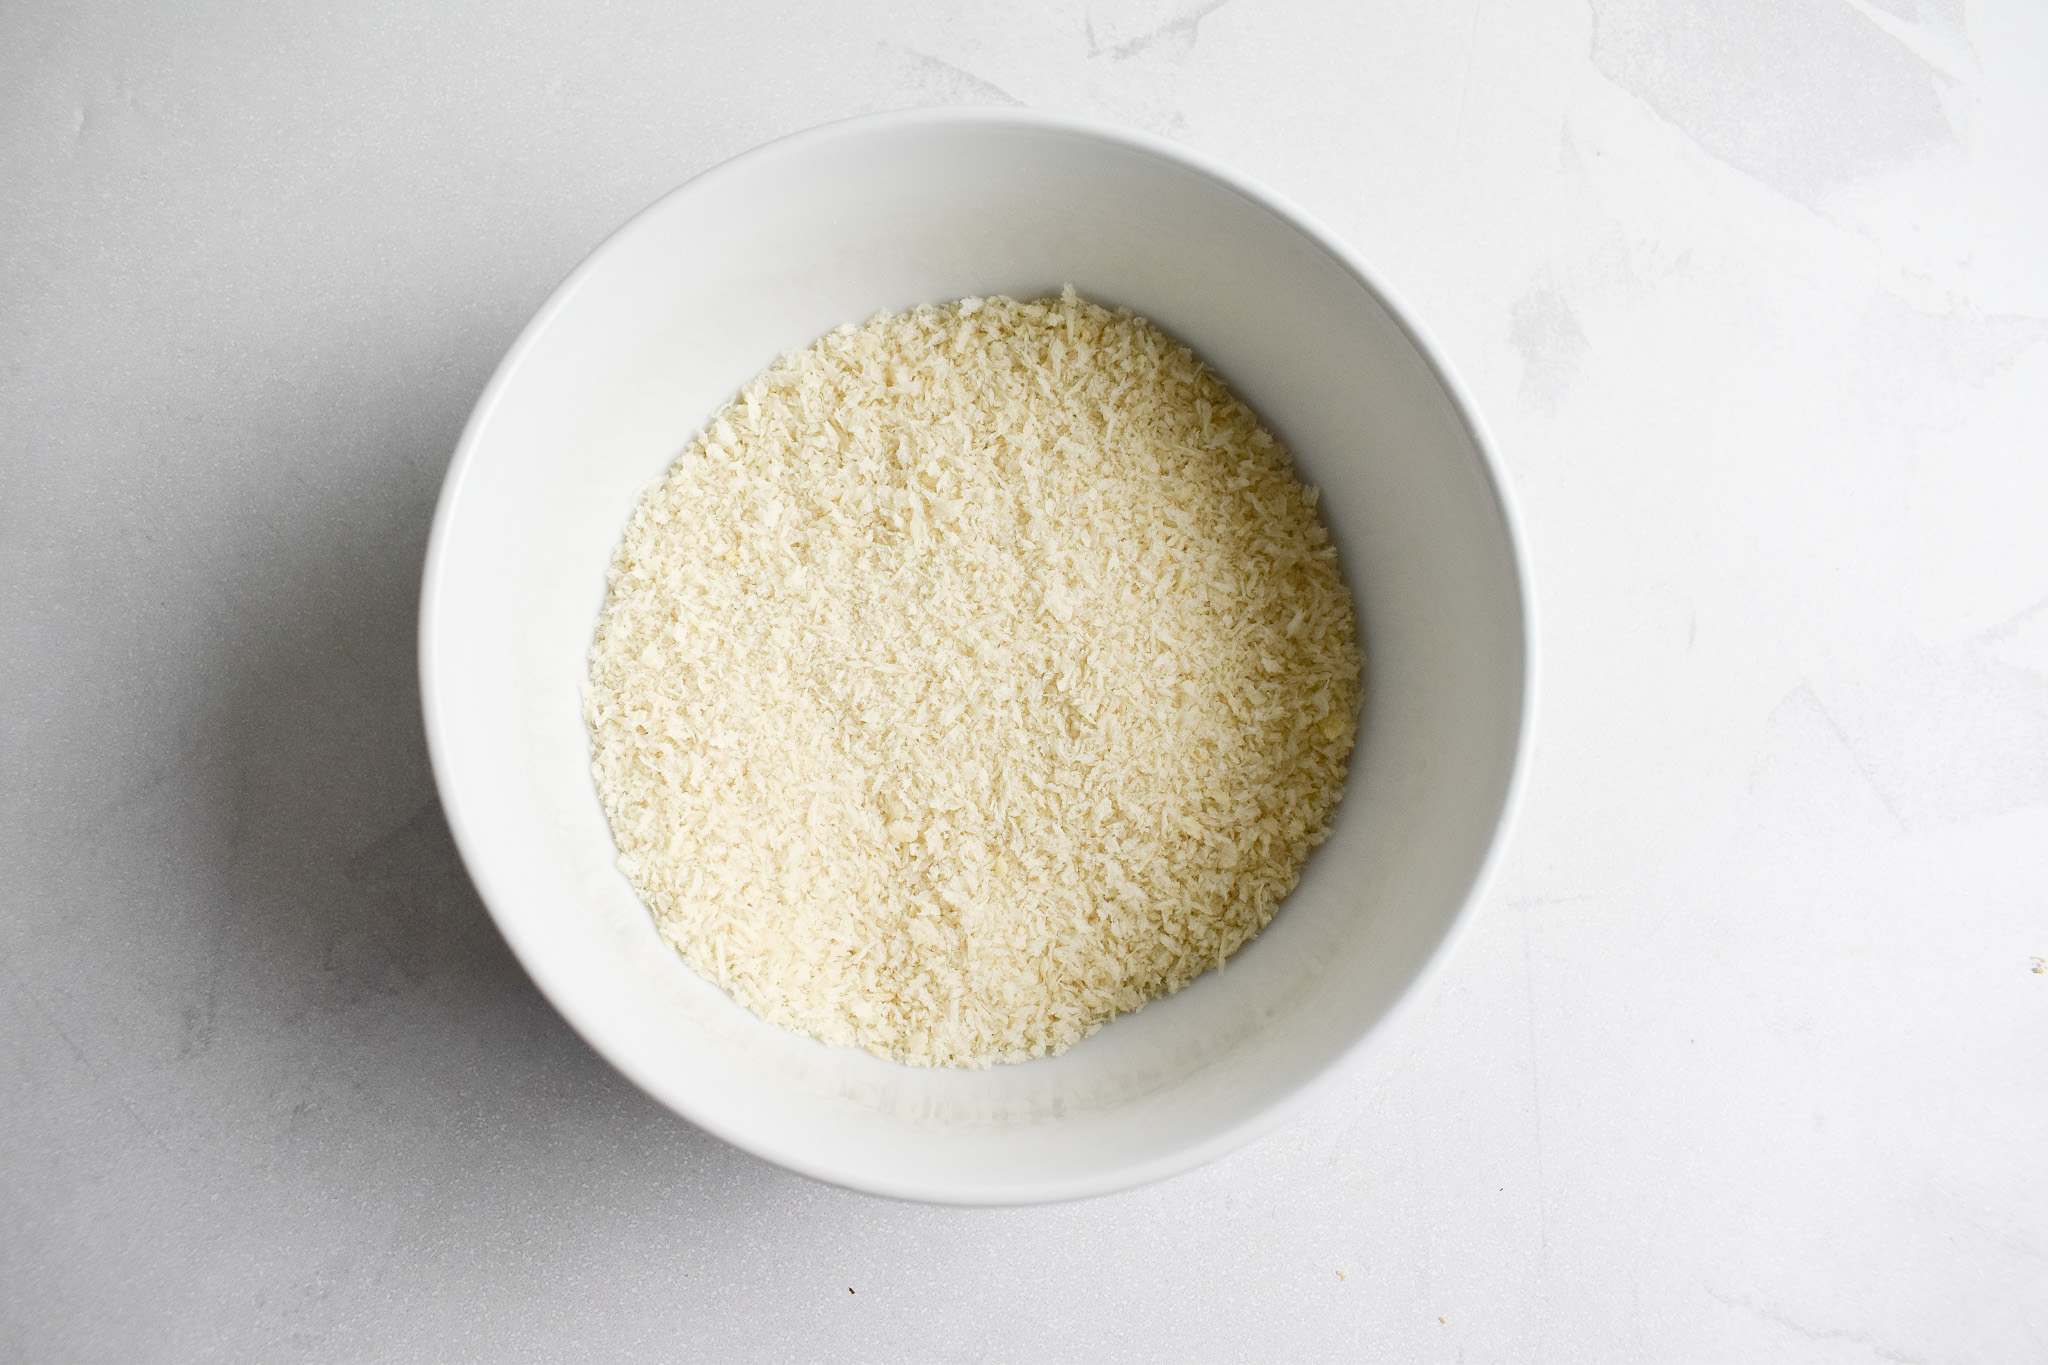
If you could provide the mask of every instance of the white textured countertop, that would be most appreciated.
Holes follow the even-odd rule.
[[[1623,0],[1435,3],[819,4],[62,5],[0,7],[0,1345],[7,1360],[920,1360],[2018,1361],[2048,1359],[2048,7],[2026,0]],[[506,345],[559,278],[615,224],[687,176],[775,135],[868,109],[994,100],[1109,118],[1194,144],[1291,195],[1357,246],[1425,320],[1479,396],[1515,482],[1536,571],[1544,650],[1537,767],[1505,867],[1462,950],[1373,1070],[1268,1139],[1189,1177],[1078,1205],[998,1212],[909,1207],[841,1192],[768,1168],[673,1119],[596,1059],[535,993],[500,942],[455,859],[428,777],[414,685],[414,599],[432,498],[467,410]]]

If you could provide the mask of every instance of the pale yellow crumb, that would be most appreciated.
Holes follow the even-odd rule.
[[[1315,504],[1280,445],[1210,369],[1146,321],[1068,294],[1034,303],[992,298],[880,316],[783,356],[712,419],[635,509],[617,554],[591,654],[586,703],[597,784],[627,873],[688,963],[767,1021],[910,1063],[977,1066],[1048,1055],[1220,964],[1266,924],[1324,834],[1356,736],[1361,667],[1353,608]]]

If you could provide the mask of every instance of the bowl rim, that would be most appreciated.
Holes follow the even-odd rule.
[[[1355,249],[1293,201],[1208,155],[1159,136],[1084,117],[1011,107],[945,106],[851,116],[778,137],[707,168],[662,195],[604,237],[555,288],[503,355],[464,425],[437,500],[423,565],[417,633],[423,726],[436,788],[458,853],[485,907],[524,970],[561,1017],[608,1063],[669,1110],[732,1146],[802,1175],[857,1192],[926,1203],[975,1206],[1044,1204],[1136,1188],[1199,1167],[1272,1131],[1357,1072],[1437,983],[1496,877],[1525,793],[1533,753],[1538,684],[1537,618],[1525,538],[1502,462],[1471,393],[1414,314]],[[526,355],[620,242],[669,204],[713,185],[735,170],[846,141],[936,126],[1056,132],[1140,152],[1203,176],[1284,221],[1352,275],[1381,304],[1444,393],[1477,453],[1507,541],[1519,612],[1522,674],[1516,741],[1499,814],[1480,866],[1437,946],[1379,1019],[1292,1090],[1206,1138],[1154,1157],[1107,1167],[1085,1175],[989,1190],[961,1181],[882,1178],[737,1124],[617,1056],[603,1035],[579,1017],[578,990],[560,977],[498,904],[501,891],[446,757],[449,702],[444,695],[434,650],[455,511],[478,456],[481,434]]]

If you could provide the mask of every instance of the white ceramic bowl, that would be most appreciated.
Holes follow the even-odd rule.
[[[1470,404],[1415,325],[1347,248],[1279,198],[1185,148],[1126,131],[1019,111],[945,110],[870,117],[824,127],[762,147],[700,176],[632,220],[568,278],[520,337],[478,403],[449,470],[427,557],[420,619],[426,733],[451,828],[479,891],[516,954],[551,1001],[599,1052],[660,1101],[729,1142],[792,1169],[860,1190],[949,1203],[1021,1203],[1110,1191],[1183,1170],[1258,1135],[1362,1058],[1446,947],[1494,858],[1528,745],[1532,626],[1511,514]],[[696,975],[663,943],[623,875],[592,782],[578,695],[610,556],[640,493],[709,414],[780,352],[883,309],[974,295],[1040,296],[1071,282],[1090,300],[1129,306],[1192,345],[1261,413],[1315,484],[1358,603],[1368,663],[1362,735],[1332,833],[1269,928],[1222,970],[1111,1024],[1059,1057],[980,1071],[908,1068],[767,1026]]]

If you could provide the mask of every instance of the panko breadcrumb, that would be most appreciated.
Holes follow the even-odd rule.
[[[611,569],[585,693],[597,785],[628,875],[686,962],[765,1020],[909,1064],[979,1066],[1052,1054],[1222,962],[1267,924],[1325,832],[1355,739],[1362,667],[1352,603],[1315,505],[1281,447],[1213,371],[1142,318],[1082,301],[1072,292],[1038,302],[972,298],[847,325],[778,361],[717,414],[634,511]]]

